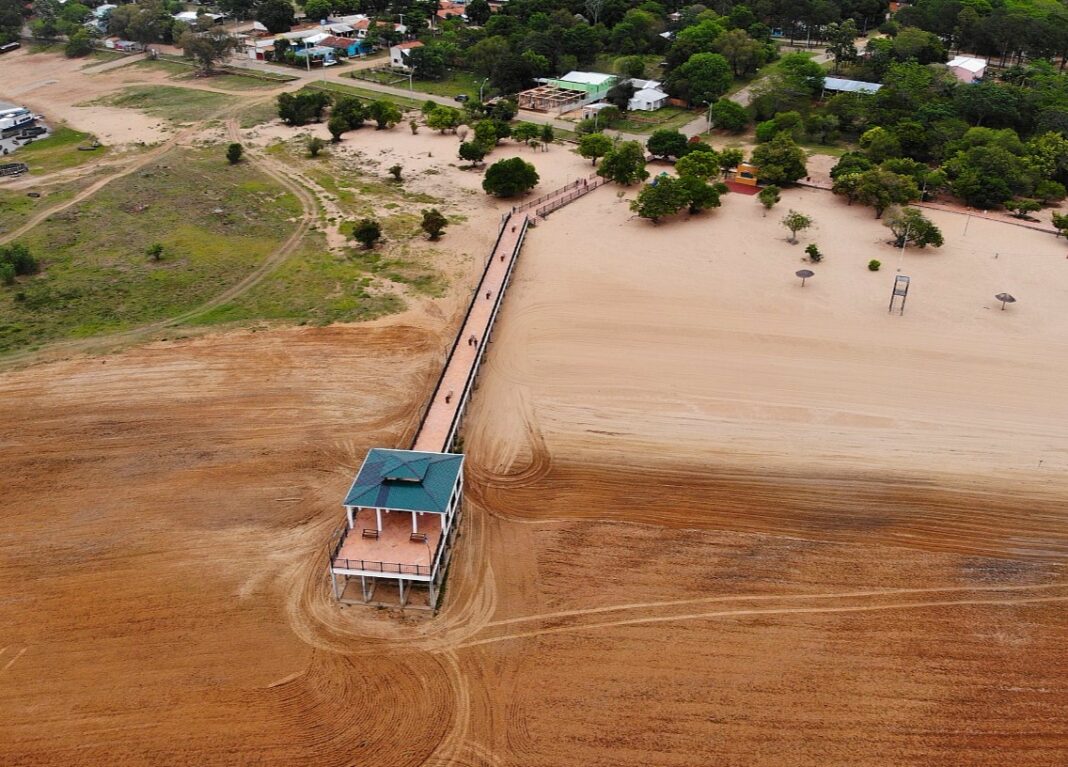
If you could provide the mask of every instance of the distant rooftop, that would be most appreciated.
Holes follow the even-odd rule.
[[[602,85],[613,79],[614,75],[593,72],[571,71],[557,79],[562,81],[580,83],[594,85]]]
[[[881,84],[840,78],[826,77],[824,80],[824,89],[829,91],[846,92],[875,93],[882,88]]]
[[[342,505],[445,514],[463,463],[463,455],[456,454],[373,448],[368,454]]]
[[[986,67],[988,63],[986,59],[962,56],[958,56],[948,61],[947,66],[951,68],[960,68],[974,73],[981,71]]]

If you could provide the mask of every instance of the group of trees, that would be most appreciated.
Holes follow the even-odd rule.
[[[672,215],[685,208],[693,215],[707,209],[721,206],[720,196],[728,191],[726,185],[713,179],[719,175],[721,168],[720,157],[708,144],[696,143],[676,161],[675,168],[677,176],[661,175],[650,184],[643,186],[630,208],[639,215],[656,223],[662,217]]]
[[[374,121],[378,130],[391,128],[401,121],[403,114],[394,103],[384,100],[365,102],[355,96],[341,96],[335,101],[327,92],[311,90],[279,94],[277,101],[279,117],[289,126],[302,126],[312,122],[321,122],[325,112],[332,105],[327,127],[334,141],[340,141],[344,132],[361,128],[367,120]]]

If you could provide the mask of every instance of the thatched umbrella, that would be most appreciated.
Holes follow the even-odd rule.
[[[1007,303],[1015,303],[1016,301],[1015,297],[1010,294],[1006,293],[1000,293],[995,296],[996,300],[1002,301],[1002,310],[1004,311]]]
[[[795,273],[796,276],[802,279],[802,287],[806,286],[805,285],[805,281],[809,278],[814,277],[814,272],[810,270],[806,269],[802,269]]]

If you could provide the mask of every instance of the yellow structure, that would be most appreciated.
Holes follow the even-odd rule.
[[[756,187],[758,184],[758,167],[749,163],[742,162],[736,167],[733,180],[737,183]]]

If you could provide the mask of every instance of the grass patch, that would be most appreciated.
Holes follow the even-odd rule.
[[[107,147],[102,147],[89,151],[80,151],[78,147],[91,145],[95,139],[92,135],[61,126],[46,138],[34,141],[18,150],[17,159],[28,164],[31,174],[38,175],[75,167],[100,157],[107,152]]]
[[[624,118],[613,122],[612,129],[633,133],[650,133],[657,130],[666,129],[679,129],[701,115],[697,112],[674,106],[667,106],[651,112],[631,112]]]
[[[153,60],[146,59],[138,62],[133,66],[148,70],[166,72],[172,80],[195,82],[208,87],[239,92],[276,88],[296,79],[295,77],[279,77],[248,75],[233,70],[221,72],[208,76],[199,76],[195,64],[180,59],[164,58]]]
[[[92,60],[80,68],[85,69],[96,66],[100,64],[119,60],[127,57],[127,54],[118,51],[103,49],[94,49],[87,57]]]
[[[187,124],[204,120],[225,107],[231,101],[226,95],[222,94],[170,86],[132,86],[124,88],[117,94],[106,96],[92,103],[139,110],[153,116],[159,117],[178,124]]]
[[[404,110],[419,110],[423,104],[422,100],[383,93],[359,87],[333,83],[306,85],[303,90],[321,90],[334,95],[352,95],[369,101],[382,100],[396,104]]]
[[[436,96],[453,98],[460,94],[466,94],[472,102],[477,99],[482,80],[469,72],[461,70],[451,70],[444,79],[439,81],[431,80],[413,79],[412,86],[415,91]],[[363,70],[353,72],[348,76],[358,80],[367,80],[394,87],[408,89],[408,79],[391,72]],[[488,87],[483,92],[487,99],[491,94]]]
[[[0,289],[0,353],[38,346],[67,337],[84,337],[121,330],[178,315],[197,306],[241,279],[265,259],[289,235],[300,212],[299,202],[248,163],[229,167],[219,146],[181,152],[103,188],[91,198],[51,217],[21,239],[42,262],[41,274],[20,279],[15,286]],[[157,240],[166,249],[162,262],[151,262],[144,251]]]
[[[244,129],[253,127],[270,122],[278,117],[278,109],[276,104],[273,100],[266,102],[253,104],[242,111],[239,116],[239,126]]]
[[[73,197],[77,191],[90,183],[92,178],[85,178],[62,185],[51,185],[40,191],[40,197],[33,198],[23,191],[8,191],[0,189],[0,235],[9,232],[21,225],[28,219],[39,211],[49,208]]]
[[[375,277],[363,260],[332,254],[327,251],[321,234],[312,233],[286,262],[262,282],[234,301],[195,318],[196,324],[212,325],[264,319],[269,320],[318,324],[361,321],[401,311],[404,307],[404,300],[393,293],[376,291],[372,286]]]

